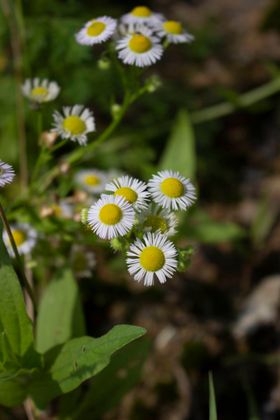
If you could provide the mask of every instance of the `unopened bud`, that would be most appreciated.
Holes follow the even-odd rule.
[[[107,58],[104,57],[98,60],[98,66],[100,70],[108,70],[110,68],[111,64],[110,60]]]
[[[80,219],[81,223],[85,224],[86,226],[88,223],[88,208],[83,208],[80,213]]]

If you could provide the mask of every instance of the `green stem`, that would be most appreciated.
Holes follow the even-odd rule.
[[[64,162],[70,165],[76,164],[83,159],[87,160],[91,158],[94,151],[98,147],[106,140],[107,140],[118,126],[122,120],[126,112],[129,107],[139,96],[126,94],[122,105],[117,115],[113,119],[111,123],[101,134],[95,141],[85,146],[75,150],[67,156],[64,160]],[[40,185],[40,191],[44,191],[59,174],[60,172],[58,166],[49,171],[44,180],[41,180]]]
[[[14,254],[18,267],[21,279],[24,286],[31,300],[33,305],[34,312],[35,316],[37,312],[37,307],[34,294],[32,289],[25,275],[25,271],[14,239],[9,223],[5,214],[4,208],[2,206],[0,202],[0,216],[9,238]]]
[[[203,110],[193,112],[190,114],[192,122],[195,124],[201,123],[226,116],[232,113],[241,108],[248,107],[262,100],[267,98],[280,91],[280,79],[278,76],[277,78],[265,84],[250,91],[240,95],[237,99],[237,103],[234,104],[229,102],[226,102],[206,108],[202,109]]]

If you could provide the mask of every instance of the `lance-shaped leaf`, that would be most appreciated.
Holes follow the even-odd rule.
[[[72,419],[76,420],[91,417],[92,420],[101,418],[108,411],[118,404],[119,402],[128,391],[135,386],[140,379],[143,365],[147,357],[150,346],[150,341],[143,337],[131,343],[114,354],[109,365],[94,378],[90,388],[81,404],[80,408],[76,412],[72,413]]]
[[[85,334],[84,320],[79,297],[78,287],[70,270],[65,270],[58,273],[45,291],[40,304],[37,323],[36,344],[37,350],[42,353],[59,344],[61,344],[72,338],[81,336]]]
[[[143,328],[127,325],[120,325],[113,328],[105,335],[99,338],[83,337],[73,339],[61,346],[56,347],[45,354],[45,371],[40,373],[29,387],[29,392],[38,407],[42,408],[52,399],[60,395],[71,391],[78,387],[82,382],[97,374],[109,364],[112,354],[134,340],[142,336],[146,332]]]
[[[17,363],[21,366],[32,368],[39,365],[39,359],[33,348],[33,338],[32,323],[26,312],[22,291],[16,274],[14,270],[2,240],[2,232],[0,232],[0,321],[0,355],[2,363]]]
[[[184,176],[187,177],[195,178],[196,164],[195,139],[191,121],[186,110],[180,110],[175,120],[174,125],[169,139],[160,162],[160,169],[170,169],[178,171]]]

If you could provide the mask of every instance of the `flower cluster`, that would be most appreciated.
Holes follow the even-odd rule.
[[[161,14],[155,13],[146,6],[138,6],[120,18],[118,21],[107,16],[98,17],[87,22],[76,35],[76,39],[79,44],[91,46],[102,43],[113,38],[113,44],[119,58],[123,63],[140,67],[151,66],[163,56],[164,48],[169,44],[185,43],[193,41],[193,36],[186,31],[181,22],[173,20],[168,20]]]
[[[166,170],[156,174],[147,183],[127,176],[122,176],[105,185],[105,193],[95,202],[91,206],[86,213],[83,211],[82,219],[99,238],[110,240],[113,248],[126,251],[128,271],[138,283],[143,280],[146,286],[152,286],[156,277],[162,284],[174,274],[178,265],[179,252],[169,237],[176,233],[177,219],[175,211],[185,210],[193,204],[196,198],[195,189],[191,182],[177,172]]]

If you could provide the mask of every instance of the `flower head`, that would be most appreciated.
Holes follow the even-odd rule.
[[[13,170],[12,166],[0,160],[0,188],[4,187],[5,185],[9,184],[13,181],[15,174],[14,170]]]
[[[131,204],[132,204],[135,209],[139,211],[147,207],[147,201],[149,194],[147,191],[147,185],[143,182],[131,177],[127,176],[121,176],[110,183],[106,185],[106,191],[109,191],[113,192],[115,196],[120,196],[122,197]]]
[[[32,79],[26,79],[22,87],[22,91],[24,96],[25,96],[34,103],[40,104],[46,102],[54,100],[58,95],[60,91],[59,85],[54,81],[50,81],[47,79],[42,80],[38,78]]]
[[[123,236],[130,231],[133,226],[135,214],[133,207],[123,198],[119,196],[107,195],[102,195],[98,201],[90,207],[88,214],[88,222],[93,231],[102,239],[111,239],[119,236]]]
[[[144,285],[149,286],[154,285],[154,279],[157,278],[160,283],[165,283],[167,278],[172,277],[177,268],[177,252],[173,243],[167,239],[167,237],[158,233],[147,233],[144,237],[142,241],[138,239],[131,246],[127,254],[127,263],[129,272],[137,282],[144,280]]]
[[[150,204],[148,208],[139,215],[141,223],[143,227],[145,232],[154,232],[152,233],[158,232],[167,236],[173,236],[176,232],[176,228],[178,221],[175,213],[170,211],[167,209],[162,208],[157,205]]]
[[[159,36],[164,37],[171,43],[177,44],[178,43],[187,43],[193,41],[194,37],[186,31],[185,31],[181,22],[172,20],[165,20],[167,21],[162,21],[157,23],[156,25],[158,29],[158,31],[157,32]]]
[[[148,24],[152,24],[159,21],[163,19],[162,15],[158,13],[154,13],[151,9],[145,6],[138,6],[133,8],[130,12],[122,16],[121,21],[124,23],[128,24],[133,23]]]
[[[169,170],[159,171],[157,175],[153,175],[152,179],[148,182],[148,186],[152,199],[158,204],[163,207],[168,209],[179,210],[186,210],[186,208],[192,205],[196,198],[195,189],[192,183],[187,179],[179,174],[179,172]]]
[[[102,43],[106,41],[111,38],[115,31],[116,27],[116,21],[110,17],[105,16],[93,19],[85,24],[85,25],[76,35],[76,39],[79,44],[86,45],[92,45]]]
[[[54,127],[52,131],[57,132],[62,138],[67,139],[78,142],[81,145],[85,145],[87,142],[87,134],[91,132],[95,131],[95,123],[94,119],[93,114],[89,109],[81,105],[76,105],[72,107],[64,107],[62,113],[55,111],[53,115],[54,121]]]
[[[34,247],[37,241],[37,232],[27,223],[19,223],[11,225],[11,232],[20,255],[24,255],[30,253]],[[6,231],[3,231],[3,240],[7,248],[8,252],[10,256],[14,257],[14,252],[8,235]]]
[[[125,64],[134,65],[140,67],[150,66],[160,59],[163,53],[163,48],[159,41],[157,37],[153,36],[151,31],[147,28],[143,28],[137,32],[127,34],[124,38],[120,39],[117,43],[118,56]]]
[[[81,170],[76,173],[75,176],[75,182],[79,188],[92,194],[98,194],[105,191],[105,187],[107,180],[108,182],[108,177],[106,173],[102,171],[94,169],[84,169],[86,170]]]

